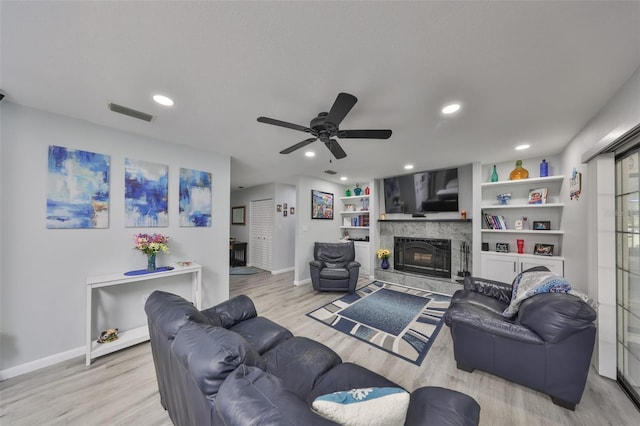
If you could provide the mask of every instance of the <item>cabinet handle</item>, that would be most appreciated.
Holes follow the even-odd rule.
[[[518,263],[514,261],[513,264],[513,271],[515,274],[516,270],[516,263]]]

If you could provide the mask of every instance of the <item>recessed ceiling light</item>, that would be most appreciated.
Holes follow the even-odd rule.
[[[340,178],[341,181],[346,181],[347,179],[347,177],[345,176],[343,176],[341,177]]]
[[[404,166],[404,169],[409,170],[410,170],[414,168],[414,165],[410,164],[408,164]]]
[[[519,145],[514,148],[517,150],[525,150],[530,148],[530,145],[528,144],[521,144],[523,145]]]
[[[316,155],[315,152],[311,151],[307,151],[306,153],[305,151],[305,156],[308,157],[314,157]]]
[[[153,95],[153,100],[158,103],[165,106],[172,106],[174,105],[174,101],[168,97],[163,95]]]
[[[445,114],[452,114],[460,110],[461,109],[461,105],[457,103],[454,103],[447,105],[442,109],[442,113]]]

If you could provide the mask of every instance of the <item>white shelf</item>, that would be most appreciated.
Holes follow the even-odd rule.
[[[345,197],[340,197],[340,200],[345,201],[354,201],[359,200],[365,198],[369,198],[370,196],[371,195],[366,195],[362,194],[364,195]]]
[[[111,342],[99,343],[95,339],[91,343],[91,351],[90,349],[91,357],[93,358],[105,355],[145,341],[149,340],[149,335],[148,326],[146,325],[140,327],[124,331],[119,331],[117,340]]]
[[[341,211],[343,212],[339,212],[343,215],[347,215],[364,214],[368,215],[369,213],[369,211]]]
[[[560,256],[546,256],[536,255],[527,253],[507,252],[509,253],[490,251],[483,251],[482,254],[487,254],[501,256],[510,257],[515,256],[519,258],[532,259],[552,259],[565,261],[564,257]]]
[[[552,176],[537,178],[531,178],[515,180],[511,180],[494,182],[489,182],[481,183],[481,187],[485,188],[492,187],[502,186],[521,185],[540,184],[552,182],[561,182],[564,178],[563,174],[556,176]]]
[[[485,233],[489,233],[522,234],[527,234],[548,235],[563,235],[565,231],[561,230],[527,230],[505,229],[486,229],[482,228],[481,232]]]
[[[482,210],[495,209],[509,209],[528,208],[526,209],[533,208],[561,208],[565,206],[564,203],[548,203],[544,204],[516,204],[498,205],[500,204],[492,205],[485,205],[481,206]]]
[[[340,229],[356,229],[369,230],[369,227],[361,226],[340,226]]]

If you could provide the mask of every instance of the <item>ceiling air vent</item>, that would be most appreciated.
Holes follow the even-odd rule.
[[[338,173],[337,172],[332,170],[326,170],[323,172],[330,175],[334,175]]]
[[[126,115],[134,118],[149,122],[153,120],[153,115],[149,114],[139,111],[120,105],[113,103],[109,103],[108,106],[111,111]]]

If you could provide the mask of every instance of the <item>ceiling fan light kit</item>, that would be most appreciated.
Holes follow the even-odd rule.
[[[262,123],[274,125],[312,134],[314,137],[306,139],[290,147],[279,152],[282,154],[288,154],[297,150],[319,139],[329,150],[336,159],[341,159],[347,157],[346,153],[335,138],[382,139],[387,139],[392,135],[392,130],[340,130],[339,125],[351,110],[357,101],[356,97],[347,93],[339,93],[334,103],[329,112],[322,112],[310,121],[310,126],[307,127],[266,117],[258,117],[257,121]]]

